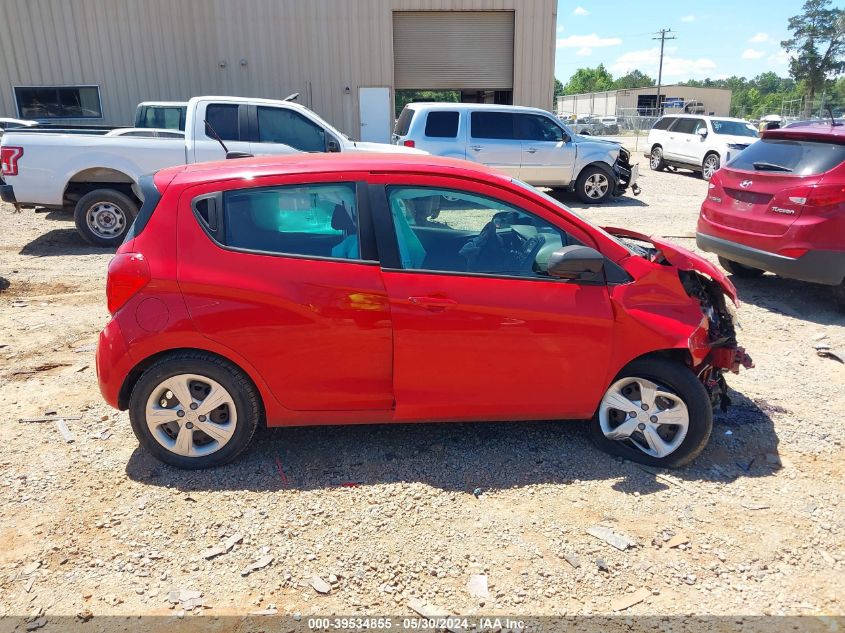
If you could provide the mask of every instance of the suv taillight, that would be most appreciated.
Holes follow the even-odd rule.
[[[5,146],[0,148],[0,173],[4,176],[14,176],[18,175],[18,161],[24,153],[23,147]]]
[[[402,143],[405,147],[414,148],[415,146],[415,141],[413,140],[406,140]]]
[[[845,186],[839,184],[835,185],[821,185],[811,188],[805,204],[811,207],[826,207],[845,203]]]
[[[149,282],[151,277],[148,263],[141,253],[117,253],[108,266],[108,271],[106,288],[108,312],[115,314],[123,305],[143,288]]]

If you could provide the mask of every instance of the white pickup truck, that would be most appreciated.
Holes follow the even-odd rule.
[[[353,141],[306,107],[294,102],[230,97],[195,97],[188,102],[184,139],[83,134],[7,132],[0,142],[0,198],[18,205],[64,209],[74,213],[77,230],[86,241],[97,246],[114,246],[120,243],[138,211],[141,200],[137,184],[140,177],[168,166],[224,159],[228,155],[215,135],[223,141],[230,156],[314,152],[426,152],[391,145]]]

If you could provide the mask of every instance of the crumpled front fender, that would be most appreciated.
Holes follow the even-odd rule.
[[[708,323],[697,300],[687,295],[678,275],[678,269],[672,266],[661,266],[638,257],[632,257],[624,260],[624,267],[637,281],[632,284],[622,284],[609,287],[610,295],[619,327],[615,329],[614,359],[613,366],[617,371],[636,358],[657,349],[679,349],[689,352],[691,366],[695,367],[704,361],[711,349],[708,333]]]

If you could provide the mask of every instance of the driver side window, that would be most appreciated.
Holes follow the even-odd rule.
[[[547,263],[550,255],[561,247],[580,243],[564,231],[538,217],[494,199],[456,190],[419,187],[388,187],[388,199],[403,269],[548,278]]]

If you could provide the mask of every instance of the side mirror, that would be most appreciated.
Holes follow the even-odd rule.
[[[697,134],[701,137],[703,138],[707,136],[708,132],[706,128],[702,127],[697,130]]]
[[[601,281],[605,258],[601,253],[589,247],[577,245],[572,245],[556,250],[550,255],[547,265],[548,274],[553,277],[564,279],[587,281]]]
[[[327,143],[327,152],[334,153],[340,152],[340,147],[339,142],[333,139],[329,139]]]

